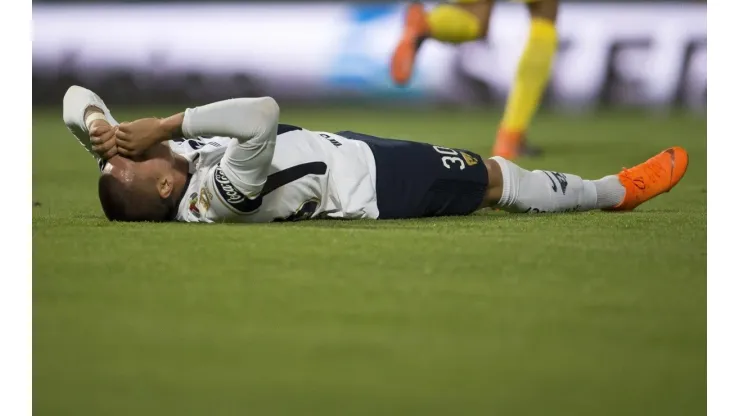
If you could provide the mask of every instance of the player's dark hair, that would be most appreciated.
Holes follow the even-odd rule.
[[[112,175],[104,174],[99,177],[98,188],[99,198],[106,217],[111,221],[154,221],[158,222],[170,220],[172,215],[172,206],[171,201],[161,198],[152,192],[146,192],[139,188],[124,183]]]

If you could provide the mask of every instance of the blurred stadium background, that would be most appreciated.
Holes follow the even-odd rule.
[[[309,102],[314,105],[325,100],[367,103],[369,99],[411,105],[438,103],[477,105],[502,103],[527,35],[528,19],[525,8],[505,1],[497,5],[487,41],[470,43],[458,48],[430,41],[423,49],[413,83],[403,90],[392,86],[387,73],[388,55],[402,29],[403,3],[298,2],[159,2],[137,1],[109,3],[97,1],[66,3],[65,1],[33,1],[33,104],[57,104],[70,83],[84,84],[114,103],[138,104],[200,102],[234,96],[270,94],[282,102]],[[706,102],[706,4],[696,2],[576,1],[563,4],[559,17],[560,49],[549,93],[549,104],[558,108],[590,108],[596,106],[680,106],[703,112]]]
[[[489,39],[456,47],[427,42],[409,88],[392,87],[387,70],[389,55],[401,30],[403,3],[281,1],[182,2],[33,0],[33,222],[34,412],[51,415],[276,415],[666,415],[703,414],[706,402],[706,160],[707,26],[705,2],[566,1],[559,16],[560,48],[544,110],[533,122],[531,138],[547,152],[542,159],[521,159],[522,167],[556,169],[595,178],[639,162],[670,145],[687,147],[693,163],[679,188],[630,215],[589,214],[529,217],[484,213],[469,217],[374,223],[317,221],[309,223],[202,227],[177,224],[116,224],[105,221],[96,198],[96,164],[69,135],[61,121],[61,100],[69,85],[79,84],[99,93],[119,120],[172,113],[185,107],[237,96],[276,96],[285,122],[327,131],[351,130],[466,148],[487,155],[527,30],[527,14],[521,5],[501,1],[495,9]]]

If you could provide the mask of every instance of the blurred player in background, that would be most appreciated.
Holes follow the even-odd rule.
[[[492,151],[492,155],[512,159],[524,155],[536,155],[540,151],[526,145],[525,136],[531,120],[539,105],[550,76],[551,68],[558,44],[555,22],[558,9],[558,0],[518,0],[527,4],[531,19],[528,41],[519,61],[514,82],[507,101],[503,118]],[[444,42],[457,44],[487,38],[491,13],[496,0],[452,0],[451,3],[440,4],[427,13],[421,3],[412,3],[407,10],[404,33],[393,54],[391,64],[391,75],[394,82],[399,85],[406,85],[411,78],[416,54],[424,40],[431,38]]]

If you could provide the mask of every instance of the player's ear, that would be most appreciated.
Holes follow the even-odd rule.
[[[169,175],[167,175],[158,179],[157,184],[157,189],[159,194],[162,199],[168,198],[172,194],[174,185],[173,178]]]

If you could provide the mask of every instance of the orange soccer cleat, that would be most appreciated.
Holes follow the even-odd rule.
[[[617,176],[626,190],[625,196],[622,202],[609,210],[622,211],[628,211],[633,209],[645,202],[663,193],[669,192],[683,177],[688,167],[688,155],[685,149],[678,147],[672,147],[649,159],[645,162],[629,169],[625,169]]]
[[[421,3],[415,2],[408,6],[406,13],[404,33],[393,54],[390,67],[393,82],[401,86],[405,85],[409,82],[413,72],[413,68],[416,54],[424,39],[428,36],[429,28],[424,7]]]

